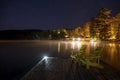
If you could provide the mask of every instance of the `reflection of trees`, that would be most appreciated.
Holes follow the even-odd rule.
[[[104,53],[102,57],[102,60],[107,63],[113,66],[114,67],[118,68],[119,70],[120,63],[119,65],[120,57],[119,51],[120,49],[119,44],[115,43],[104,43],[106,44],[104,48]]]

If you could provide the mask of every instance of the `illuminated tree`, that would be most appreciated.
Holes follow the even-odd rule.
[[[86,22],[88,23],[85,23],[84,27],[83,25],[84,37],[90,37],[90,28],[91,22]]]
[[[110,35],[111,33],[110,39],[116,39],[117,33],[117,31],[118,25],[115,17],[112,17],[112,20],[110,28]]]
[[[71,38],[75,35],[74,30],[75,29],[64,29],[64,31],[66,34],[67,35]]]
[[[111,18],[110,31],[110,39],[120,39],[119,35],[120,37],[120,13],[115,16]]]
[[[111,15],[110,17],[111,10],[110,10],[106,8],[101,8],[103,9],[100,9],[99,13],[97,15],[91,22],[90,30],[91,36],[91,37],[95,37],[103,39],[108,39],[110,36],[110,27],[111,19]]]
[[[118,13],[115,17],[114,24],[115,24],[116,36],[117,39],[120,39],[120,13]]]
[[[82,36],[83,35],[83,31],[81,27],[76,27],[74,30],[74,36]]]
[[[66,29],[61,29],[61,30],[64,34],[68,34]]]

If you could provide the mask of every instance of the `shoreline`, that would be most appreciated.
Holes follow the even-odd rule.
[[[67,42],[72,41],[74,40],[0,40],[0,43],[5,42],[49,42],[47,41],[52,42],[65,41],[69,41]],[[120,41],[100,41],[100,42],[108,42],[113,43],[119,43],[120,45]],[[85,42],[89,42],[91,40],[87,41],[89,40],[84,40]],[[94,42],[99,42],[98,40]],[[81,41],[83,41],[82,39]]]

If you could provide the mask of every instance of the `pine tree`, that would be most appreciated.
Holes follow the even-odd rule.
[[[101,38],[102,39],[106,39],[110,37],[110,33],[109,35],[110,31],[110,27],[111,19],[111,15],[110,17],[111,10],[110,10],[106,8],[101,8],[103,9],[100,9],[99,13],[97,15],[91,22],[90,30],[91,36],[92,37]]]

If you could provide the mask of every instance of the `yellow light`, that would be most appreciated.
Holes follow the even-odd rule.
[[[94,40],[90,40],[90,43],[94,43]]]
[[[75,39],[76,38],[71,39],[74,41]]]
[[[56,32],[59,34],[60,34],[60,31]]]
[[[75,41],[72,41],[72,49],[75,49]]]
[[[77,41],[77,46],[79,50],[82,44],[81,42]]]
[[[116,37],[115,36],[111,36],[110,40],[111,39],[116,39]]]
[[[60,53],[60,46],[61,46],[59,41],[58,44],[58,53]]]
[[[115,36],[113,36],[112,39],[115,39]]]
[[[82,40],[80,39],[82,38],[77,38],[78,41]]]
[[[65,35],[66,39],[68,36],[69,35]]]
[[[74,49],[78,49],[79,50],[81,48],[82,42],[78,41],[72,41],[71,44],[71,48]]]

